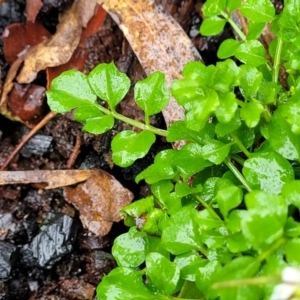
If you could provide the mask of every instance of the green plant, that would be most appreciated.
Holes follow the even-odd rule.
[[[54,80],[47,95],[51,110],[62,113],[75,108],[75,119],[84,123],[83,129],[99,135],[113,127],[115,118],[142,130],[138,132],[124,131],[116,135],[112,142],[113,160],[118,165],[126,167],[145,155],[155,139],[155,134],[163,136],[170,142],[185,140],[186,144],[179,150],[168,149],[157,154],[153,163],[136,177],[137,182],[144,180],[151,186],[152,195],[128,205],[120,211],[130,231],[116,238],[112,252],[119,266],[102,279],[97,289],[97,296],[101,299],[250,299],[278,299],[278,288],[273,288],[282,281],[277,287],[291,287],[283,300],[299,293],[299,271],[286,266],[300,267],[300,233],[299,213],[300,205],[300,15],[300,2],[295,0],[286,1],[283,12],[277,16],[270,0],[249,0],[242,4],[237,0],[207,0],[202,9],[206,17],[200,29],[201,34],[211,35],[220,33],[228,21],[240,37],[240,41],[230,39],[223,42],[218,52],[219,58],[226,60],[207,66],[199,62],[188,63],[182,72],[183,78],[172,82],[171,93],[185,109],[185,119],[174,123],[164,131],[150,125],[149,117],[161,111],[166,105],[169,98],[162,73],[157,72],[135,85],[135,99],[137,104],[145,113],[145,123],[129,119],[117,113],[115,108],[128,91],[130,83],[128,78],[117,70],[112,63],[99,65],[87,76],[75,71],[66,72]],[[249,32],[246,37],[230,17],[237,8],[249,21]],[[267,21],[271,23],[271,28],[276,37],[266,50],[258,39]],[[278,81],[280,67],[288,75],[286,84]],[[107,107],[100,105],[96,97],[106,102]],[[291,276],[298,273],[297,280]]]

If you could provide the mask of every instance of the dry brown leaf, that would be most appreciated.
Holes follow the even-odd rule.
[[[34,23],[37,15],[38,15],[39,12],[41,7],[43,6],[43,4],[41,0],[26,0],[26,6],[27,22],[30,22]]]
[[[173,80],[181,77],[180,73],[187,62],[197,60],[201,60],[201,56],[193,45],[188,37],[180,26],[171,16],[164,12],[161,6],[157,5],[151,0],[126,0],[122,1],[116,0],[97,0],[108,12],[121,29],[126,37],[145,71],[148,75],[153,72],[158,70],[163,72],[166,76],[167,85],[170,86]],[[173,98],[164,110],[163,113],[167,126],[176,121],[184,118],[184,113],[182,108]]]
[[[104,236],[109,232],[112,226],[113,222],[117,222],[121,220],[119,213],[120,209],[133,201],[133,194],[119,183],[113,176],[102,170],[96,170],[45,170],[23,171],[0,171],[0,185],[13,184],[46,183],[46,189],[51,189],[60,187],[64,187],[64,196],[67,201],[75,206],[80,211],[80,218],[84,226],[90,231],[99,236]],[[73,188],[68,185],[78,184]]]
[[[85,180],[90,176],[91,172],[90,170],[34,170],[32,171],[0,171],[0,185],[15,184],[44,183],[48,185],[44,189],[52,189],[69,185],[75,184],[81,182]]]
[[[76,187],[64,187],[64,196],[67,201],[75,206],[80,211],[80,218],[84,227],[98,236],[104,236],[109,232],[112,226],[113,222],[117,222],[121,220],[119,213],[120,209],[131,202],[133,198],[133,194],[122,186],[113,176],[101,170],[93,170],[87,180],[83,183],[78,184]]]
[[[81,17],[81,22],[83,27],[86,28],[88,23],[89,23],[90,19],[94,16],[97,3],[95,0],[91,0],[87,1],[85,0],[83,0],[79,2],[80,11],[83,13],[79,16]]]
[[[79,43],[82,30],[79,5],[77,1],[75,1],[70,9],[61,16],[59,25],[57,26],[57,30],[51,39],[31,48],[31,52],[30,55],[26,55],[23,68],[17,78],[18,83],[30,83],[35,79],[38,72],[47,68],[57,66],[66,63],[71,57]]]

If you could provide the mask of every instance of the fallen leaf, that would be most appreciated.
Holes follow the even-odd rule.
[[[64,196],[67,201],[75,206],[80,211],[80,218],[85,228],[87,228],[97,236],[104,236],[109,232],[112,226],[113,222],[117,222],[121,220],[119,213],[120,209],[131,202],[133,199],[133,194],[122,186],[113,176],[101,170],[93,170],[88,179],[83,183],[79,184],[75,187],[64,187]]]
[[[47,40],[51,37],[51,34],[45,29],[41,23],[37,22],[35,24],[31,23],[24,24],[22,23],[15,23],[10,25],[5,28],[2,35],[4,56],[7,63],[11,65],[20,55],[25,54],[28,49],[33,46],[43,42]]]
[[[70,9],[68,10],[61,16],[59,25],[57,26],[57,30],[51,39],[33,47],[31,53],[24,58],[24,65],[19,74],[16,80],[20,83],[30,83],[35,79],[38,72],[47,68],[47,67],[51,67],[66,63],[71,57],[79,43],[82,30],[79,5],[77,1],[75,1]]]
[[[90,20],[94,15],[97,4],[95,0],[90,0],[88,1],[84,0],[83,0],[79,2],[80,11],[83,13],[79,16],[81,17],[81,22],[83,27],[86,28]]]
[[[122,1],[116,0],[97,0],[108,12],[121,29],[126,37],[145,71],[148,75],[153,72],[158,70],[164,72],[166,76],[167,85],[170,86],[173,80],[181,77],[180,73],[186,63],[190,61],[201,60],[201,56],[197,51],[188,37],[180,26],[171,16],[164,12],[161,6],[155,4],[155,1],[149,0],[126,0]],[[171,99],[168,106],[163,110],[163,114],[167,127],[175,121],[180,120],[184,118],[184,112],[182,107],[178,105],[174,99]]]
[[[0,185],[15,184],[44,183],[48,185],[44,189],[52,189],[66,186],[74,184],[81,182],[85,180],[90,176],[91,172],[90,170],[34,170],[32,171],[0,171]]]
[[[38,15],[39,12],[41,7],[43,6],[43,4],[41,0],[26,0],[26,6],[27,22],[30,22],[34,23],[37,15]]]
[[[24,122],[29,122],[32,124],[37,123],[42,117],[44,106],[44,102],[45,88],[34,84],[22,85],[15,83],[11,91],[8,96],[7,101],[7,105],[11,113],[11,114],[15,115],[19,118]]]
[[[113,176],[102,170],[98,169],[94,170],[45,170],[23,171],[0,171],[0,185],[13,184],[46,183],[46,189],[51,189],[59,187],[64,187],[64,195],[65,199],[79,210],[80,214],[80,218],[84,227],[98,236],[104,236],[109,232],[112,226],[113,222],[117,222],[121,220],[119,213],[120,209],[129,204],[133,199],[133,194],[119,183]],[[68,186],[78,183],[75,187]]]

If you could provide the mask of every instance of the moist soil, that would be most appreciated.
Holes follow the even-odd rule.
[[[95,289],[103,276],[117,265],[111,255],[111,248],[114,238],[127,230],[122,222],[115,224],[108,236],[98,237],[82,227],[78,211],[64,199],[62,189],[46,190],[36,185],[9,185],[0,187],[0,299],[94,299]],[[127,128],[124,124],[117,122],[114,128],[107,134],[96,136],[81,132],[82,125],[72,120],[70,115],[58,115],[47,124],[23,149],[13,162],[9,166],[9,170],[56,170],[70,167],[76,169],[90,169],[99,168],[105,170],[114,176],[139,199],[149,194],[149,187],[143,183],[138,185],[134,183],[135,176],[151,163],[154,156],[158,151],[172,146],[159,138],[146,158],[138,160],[132,167],[124,169],[114,166],[111,159],[110,145],[111,137],[118,132]],[[101,30],[88,39],[89,54],[85,62],[85,71],[89,71],[100,63],[114,61],[120,70],[127,73],[133,83],[145,77],[145,73],[117,25],[108,16]],[[226,27],[221,35],[211,38],[201,37],[198,32],[201,21],[200,9],[201,1],[183,0],[159,0],[165,9],[174,16],[191,38],[206,64],[217,63],[216,52],[219,45],[224,39],[232,36],[231,29]],[[26,126],[0,116],[0,166],[29,130]],[[63,12],[72,4],[72,0],[45,0],[37,18],[51,33],[55,32],[59,13]],[[8,0],[0,5],[0,35],[8,25],[19,22],[25,22],[26,10],[26,0]],[[131,91],[118,109],[127,116],[137,119],[142,119],[142,113],[134,104]],[[2,72],[2,84],[5,79],[9,67],[4,58],[3,51],[3,43],[0,38],[0,60]],[[162,116],[158,114],[152,121],[154,125],[164,129],[165,125]],[[80,143],[80,152],[71,164],[69,160],[76,143]],[[46,75],[40,71],[37,82],[46,86]]]

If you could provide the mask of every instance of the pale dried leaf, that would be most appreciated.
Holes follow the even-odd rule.
[[[148,75],[153,72],[159,70],[166,74],[167,86],[170,86],[173,80],[181,77],[180,73],[187,62],[197,60],[201,60],[201,56],[193,45],[188,37],[180,26],[171,16],[164,12],[161,6],[157,5],[151,0],[126,0],[122,1],[116,0],[96,0],[105,8],[121,29],[129,42],[136,55],[145,71]],[[184,111],[173,98],[164,110],[163,113],[167,126],[176,121],[184,118]]]
[[[98,236],[104,236],[109,232],[112,226],[113,222],[117,222],[121,220],[119,213],[120,209],[129,204],[133,199],[133,194],[122,186],[113,176],[101,170],[93,170],[88,179],[84,182],[79,184],[75,187],[64,187],[64,196],[67,201],[75,206],[80,211],[80,218],[84,227]]]
[[[87,1],[85,0],[81,0],[79,3],[79,5],[81,13],[81,19],[82,25],[85,29],[86,28],[88,23],[93,16],[94,16],[97,3],[95,0],[91,0]]]
[[[74,184],[86,180],[90,176],[92,171],[88,170],[35,170],[31,171],[0,171],[0,185],[15,184],[44,183],[48,185],[44,189],[52,189],[65,186]]]
[[[31,48],[30,55],[26,55],[24,62],[24,66],[17,78],[19,83],[30,83],[35,79],[38,72],[47,68],[57,66],[66,63],[71,57],[79,43],[82,30],[79,5],[77,1],[75,1],[70,9],[61,16],[59,25],[57,26],[57,30],[51,39]]]

